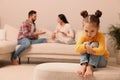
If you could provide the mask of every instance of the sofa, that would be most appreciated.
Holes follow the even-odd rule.
[[[10,58],[12,52],[14,51],[17,44],[16,42],[12,41],[5,40],[5,30],[4,29],[0,29],[0,60],[8,58]]]
[[[44,29],[46,32],[47,33],[38,37],[41,38],[47,38],[49,42],[48,43],[34,44],[29,47],[29,48],[22,52],[20,56],[19,57],[19,62],[23,56],[24,57],[28,59],[28,63],[31,58],[39,58],[41,62],[51,62],[52,60],[52,63],[45,63],[37,65],[34,70],[34,75],[33,80],[108,80],[120,80],[120,65],[116,65],[115,62],[111,62],[113,61],[111,57],[110,60],[108,64],[107,68],[104,68],[95,70],[94,74],[94,79],[86,78],[88,79],[83,79],[76,73],[80,66],[79,63],[79,53],[76,53],[74,50],[74,46],[76,45],[71,45],[63,44],[52,42],[50,37],[52,33],[52,32],[46,29]],[[17,40],[18,32],[19,28],[11,26],[6,24],[4,27],[4,29],[0,29],[0,61],[1,59],[10,58],[12,53],[12,52],[16,50],[20,45],[17,45]],[[114,48],[114,42],[109,35],[105,34],[106,38],[106,47],[110,53],[110,56],[114,56],[115,49]],[[77,41],[81,33],[81,31],[77,30],[75,30],[75,40]],[[64,62],[65,63],[60,63],[60,62]],[[73,62],[75,63],[72,63]]]
[[[22,52],[19,56],[19,61],[23,58],[21,57],[26,57],[28,60],[28,64],[30,60],[32,58],[39,58],[41,62],[55,61],[66,62],[79,62],[79,54],[74,51],[74,48],[75,44],[71,45],[59,43],[54,43],[56,42],[52,41],[51,37],[52,31],[45,29],[42,30],[46,31],[46,33],[42,35],[39,36],[39,38],[46,38],[48,41],[48,43],[44,43],[36,44],[31,45],[29,48]],[[4,26],[5,34],[5,39],[6,41],[10,41],[17,44],[17,39],[18,35],[19,27],[14,27],[7,24]],[[16,51],[17,49],[20,45],[17,45],[15,48]],[[78,31],[77,35],[74,36],[78,36],[80,34]]]
[[[28,59],[28,64],[31,58],[39,58],[41,62],[57,61],[58,63],[58,61],[61,62],[79,62],[79,58],[80,54],[75,52],[74,48],[75,46],[75,44],[71,45],[59,43],[54,43],[56,42],[52,41],[51,37],[52,31],[51,31],[47,29],[42,29],[47,32],[45,33],[47,34],[40,35],[39,38],[46,38],[48,41],[48,43],[44,43],[36,44],[31,45],[29,48],[22,52],[19,56],[19,61],[21,61],[22,57],[24,57]],[[19,29],[19,27],[14,27],[7,24],[4,26],[5,36],[5,40],[3,41],[8,41],[12,43],[15,46],[11,46],[9,49],[11,50],[11,51],[5,53],[10,53],[9,56],[14,50],[18,50],[16,49],[21,45],[17,45],[16,47],[17,42],[17,38]],[[106,42],[107,43],[106,46],[107,44],[106,48],[109,50],[110,54],[114,52],[114,47],[113,49],[112,44],[110,44],[112,42],[108,35],[104,35],[107,37]],[[75,41],[77,41],[79,37],[82,32],[80,30],[74,29],[75,31]],[[14,49],[10,49],[10,48],[12,48]],[[109,45],[107,45],[108,43]]]

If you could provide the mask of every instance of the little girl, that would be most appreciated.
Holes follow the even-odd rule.
[[[93,76],[93,68],[102,67],[106,67],[107,63],[107,62],[109,55],[107,51],[106,49],[105,51],[105,39],[104,35],[100,32],[99,31],[99,26],[100,22],[99,18],[101,17],[102,13],[102,12],[98,10],[94,13],[96,14],[88,15],[88,12],[86,11],[81,12],[81,16],[83,17],[83,32],[84,32],[80,37],[80,38],[77,43],[75,47],[77,53],[78,51],[80,54],[80,60],[81,68],[78,72],[79,75],[83,77],[92,76]]]

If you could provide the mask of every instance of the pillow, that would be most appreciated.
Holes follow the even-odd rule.
[[[13,26],[11,26],[7,24],[5,24],[4,28],[6,31],[5,36],[6,40],[14,41],[17,42],[17,40],[19,29]]]
[[[5,39],[5,30],[4,29],[0,29],[0,41],[6,40]]]

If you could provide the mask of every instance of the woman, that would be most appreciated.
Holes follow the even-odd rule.
[[[57,42],[68,44],[72,44],[75,43],[74,38],[74,33],[71,27],[64,14],[59,14],[58,17],[57,22],[58,20],[58,24],[53,34],[52,35],[52,39],[56,41]]]

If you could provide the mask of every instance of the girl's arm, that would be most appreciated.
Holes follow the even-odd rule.
[[[83,42],[85,42],[85,37],[82,35],[81,35],[75,46],[75,51],[81,53],[87,52],[86,51],[85,43],[84,45]]]
[[[100,35],[98,39],[99,46],[96,48],[96,47],[92,49],[95,51],[94,55],[103,55],[105,52],[105,37],[102,35]]]

